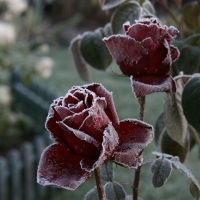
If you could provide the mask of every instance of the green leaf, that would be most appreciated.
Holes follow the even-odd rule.
[[[152,4],[149,0],[144,0],[146,1],[142,4],[143,10],[144,8],[147,12],[148,10],[148,14],[155,14],[155,10],[153,5]]]
[[[187,121],[183,113],[182,105],[181,104],[182,86],[182,80],[180,79],[178,79],[177,84],[177,92],[172,94],[167,94],[165,98],[164,104],[166,120],[166,128],[167,132],[170,137],[181,145],[184,146],[187,133]]]
[[[185,86],[183,91],[182,100],[183,111],[188,122],[198,131],[200,131],[200,76],[198,75],[199,76],[195,76],[188,81]]]
[[[107,182],[105,186],[104,185],[104,189],[107,200],[125,200],[126,198],[126,194],[124,190],[123,186],[118,183],[114,181],[115,182]]]
[[[111,24],[109,23],[107,23],[104,28],[103,30],[104,36],[104,37],[108,37],[112,35],[112,33]]]
[[[190,170],[186,168],[183,164],[182,165],[176,157],[175,157],[171,159],[172,163],[172,165],[175,169],[179,170],[182,174],[186,176],[192,180],[192,185],[193,183],[192,187],[196,186],[195,187],[199,190],[200,190],[200,186],[198,181],[194,176]],[[194,188],[191,188],[193,189],[194,189]]]
[[[97,187],[96,187],[92,189],[85,195],[84,200],[99,200],[98,191],[97,192]]]
[[[191,35],[184,40],[183,42],[184,44],[188,44],[193,46],[197,46],[200,47],[200,34],[193,34]]]
[[[185,116],[188,121],[196,130],[200,132],[200,93],[200,76],[195,76],[189,80],[186,84],[183,91],[182,98],[182,105]]]
[[[165,125],[165,114],[163,111],[158,117],[157,119],[154,128],[155,126],[154,131],[154,137],[156,145],[160,144],[159,143],[159,140],[162,133],[166,126]]]
[[[113,8],[119,5],[125,1],[126,0],[105,0],[104,4],[103,2],[102,10],[105,10]]]
[[[112,30],[113,34],[116,34],[123,33],[123,24],[128,21],[132,24],[135,23],[135,20],[139,19],[139,18],[141,14],[141,9],[140,5],[136,2],[130,2],[122,5],[114,14],[111,21]]]
[[[196,200],[200,200],[200,188],[198,188],[198,186],[192,181],[190,185],[190,192],[192,195]]]
[[[174,64],[175,69],[177,73],[178,75],[180,71],[183,71],[185,75],[186,74],[193,74],[199,71],[200,69],[200,47],[188,45],[184,45],[183,47],[179,49],[180,51],[180,55],[178,59]]]
[[[100,167],[100,174],[102,181],[108,182],[110,181],[111,183],[114,177],[113,164],[111,161],[109,161],[107,162]]]
[[[199,12],[199,7],[198,2],[193,2],[191,3],[186,5],[183,9],[183,17],[186,24],[190,29],[194,29],[198,28],[199,24],[200,25],[198,20]]]
[[[108,66],[109,66],[112,60],[112,58],[105,44],[102,40],[103,36],[101,31],[103,31],[99,29],[94,32],[89,32],[85,33],[81,41],[81,52],[83,56],[87,63],[91,65],[93,67],[100,70],[106,70]]]
[[[162,134],[160,143],[161,149],[162,152],[168,154],[175,156],[177,156],[179,157],[181,162],[183,163],[185,160],[189,151],[190,141],[189,142],[189,137],[186,138],[186,141],[184,146],[181,146],[180,144],[173,140],[171,138],[167,133],[166,131],[164,132],[162,133],[164,134]]]
[[[164,156],[159,158],[155,160],[154,160],[150,167],[151,172],[153,173],[152,182],[155,188],[160,187],[162,187],[167,181],[170,176],[172,169],[172,165],[171,161],[166,158]]]
[[[80,42],[82,38],[79,36],[78,36],[72,40],[70,44],[70,50],[72,54],[73,59],[78,73],[83,80],[87,82],[90,82],[91,81],[91,77],[86,63],[81,54],[80,49]]]

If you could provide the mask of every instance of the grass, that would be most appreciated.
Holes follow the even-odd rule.
[[[120,120],[127,118],[138,118],[139,114],[139,108],[137,100],[131,91],[130,80],[127,78],[118,77],[109,69],[105,72],[98,71],[90,67],[90,69],[94,82],[101,82],[109,91],[113,91],[113,95],[116,107]],[[139,196],[145,200],[177,200],[175,199],[187,200],[192,199],[189,190],[190,181],[189,178],[183,176],[177,170],[173,170],[171,177],[164,187],[155,189],[151,182],[152,175],[149,169],[149,164],[142,167],[139,191]],[[81,85],[85,84],[79,77],[74,66],[71,56],[67,49],[62,50],[59,49],[53,50],[48,54],[55,60],[55,66],[53,69],[53,76],[47,80],[43,80],[36,78],[40,83],[59,95],[65,95],[70,88],[74,85]],[[148,95],[146,101],[145,120],[147,123],[154,124],[156,119],[162,110],[163,108],[163,100],[164,94],[161,93]],[[74,191],[70,191],[59,189],[55,196],[47,199],[49,200],[69,200],[74,199],[79,200],[83,199],[86,193],[95,186],[94,176],[91,178]],[[200,175],[199,171],[200,167],[200,163],[198,159],[198,148],[196,147],[190,152],[185,164],[195,175],[198,180],[200,180]],[[118,166],[115,170],[116,177],[115,180],[121,182],[127,182],[131,184],[133,183],[134,170],[128,170]],[[156,158],[151,153],[152,151],[159,150],[153,142],[144,150],[144,160]],[[131,194],[131,190],[129,186],[125,185],[124,186],[128,194]],[[115,64],[112,64],[112,67],[116,72],[118,69]]]

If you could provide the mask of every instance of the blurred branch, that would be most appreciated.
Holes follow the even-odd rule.
[[[180,23],[175,16],[171,11],[168,6],[166,2],[164,0],[160,1],[158,0],[154,0],[154,2],[159,4],[171,17],[179,26]]]

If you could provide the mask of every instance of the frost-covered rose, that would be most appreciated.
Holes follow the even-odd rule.
[[[71,190],[75,189],[91,176],[92,171],[103,164],[108,160],[111,159],[115,162],[130,168],[135,168],[142,163],[142,158],[141,154],[144,149],[151,141],[153,137],[153,130],[152,126],[140,121],[132,119],[127,119],[119,122],[112,97],[112,93],[108,92],[101,84],[93,84],[72,87],[65,96],[57,99],[51,104],[46,123],[46,128],[50,131],[52,139],[56,142],[45,149],[41,156],[40,163],[39,162],[37,182],[43,185],[52,185]]]
[[[179,32],[176,28],[172,26],[168,27],[166,26],[162,26],[156,18],[146,19],[148,18],[144,18],[136,21],[131,27],[129,23],[124,24],[125,35],[113,35],[108,38],[104,38],[104,42],[105,42],[111,54],[119,66],[123,74],[130,77],[132,84],[133,91],[137,97],[146,95],[155,92],[163,91],[168,92],[176,92],[176,86],[174,81],[170,75],[168,75],[171,65],[179,56],[179,52],[177,48],[170,44],[172,40],[178,36]]]

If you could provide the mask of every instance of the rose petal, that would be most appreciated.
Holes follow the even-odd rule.
[[[89,172],[94,170],[96,168],[102,165],[103,164],[112,157],[115,150],[118,144],[119,138],[117,133],[113,127],[111,123],[104,129],[103,135],[102,150],[100,156],[96,159],[85,159],[81,161],[82,170],[83,169],[84,169]]]
[[[59,115],[62,120],[68,116],[72,115],[74,113],[67,108],[68,107],[59,106],[55,106],[54,108]]]
[[[128,35],[132,38],[133,38],[137,41],[141,41],[140,42],[146,38],[150,37],[151,39],[153,35],[154,36],[155,32],[157,36],[155,39],[157,39],[161,37],[162,36],[157,35],[158,33],[158,31],[156,31],[160,28],[157,25],[153,24],[149,25],[139,24],[135,24],[131,26],[126,33]]]
[[[42,154],[38,168],[37,177],[37,181],[38,183],[43,185],[44,186],[48,185],[52,185],[66,189],[71,190],[75,190],[78,186],[84,182],[92,175],[81,168],[80,163],[83,158],[82,158],[70,153],[70,151],[65,148],[65,147],[61,145],[56,143],[46,148]]]
[[[173,62],[177,60],[180,54],[180,53],[178,49],[179,48],[173,47],[175,46],[171,45],[170,48],[171,57]]]
[[[178,28],[177,30],[174,26],[170,26],[167,30],[168,33],[171,37],[176,38],[179,34]]]
[[[115,123],[117,123],[119,121],[117,113],[115,107],[112,95],[113,94],[106,89],[100,84],[94,83],[92,84],[91,84],[85,87],[87,88],[87,89],[92,91],[99,97],[105,98],[106,104],[107,102],[107,107],[104,109],[106,114],[111,121]]]
[[[59,114],[55,111],[54,107],[61,104],[59,100],[58,102],[58,99],[54,101],[55,102],[50,105],[50,107],[49,111],[45,124],[45,126],[48,131],[50,131],[51,135],[50,134],[51,139],[56,141],[60,141],[62,140],[62,136],[61,133],[62,135],[60,128],[56,122],[59,121],[61,121],[61,118]]]
[[[105,128],[110,122],[110,120],[106,114],[104,108],[105,110],[105,104],[102,105],[102,103],[103,103],[101,99],[95,99],[95,100],[92,107],[91,108],[88,112],[89,113],[87,117],[85,119],[80,128],[80,130],[87,133],[94,138],[100,142],[102,142],[103,139],[102,134]]]
[[[130,78],[131,82],[132,90],[136,97],[140,97],[145,96],[148,94],[150,94],[156,92],[176,92],[176,84],[172,77],[170,75],[160,76],[155,76],[151,75],[153,76],[147,76],[135,77],[131,76]]]
[[[153,127],[150,125],[140,121],[132,119],[127,119],[122,121],[118,124],[114,124],[114,127],[118,134],[119,138],[119,144],[114,154],[114,161],[129,168],[136,168],[141,164],[142,160],[142,155],[141,157],[142,152],[147,145],[152,141],[153,137]]]
[[[65,141],[65,145],[74,153],[79,156],[88,158],[95,157],[99,156],[101,149],[100,143],[92,137],[89,135],[83,132],[68,126],[64,123],[62,122],[58,122],[58,124],[63,131],[62,134],[63,140]]]
[[[63,106],[67,106],[66,107],[70,104],[77,104],[79,101],[79,99],[72,94],[70,92],[69,94],[69,90],[68,93],[66,95],[63,100]]]
[[[144,66],[137,65],[141,58],[144,62],[143,58],[146,54],[146,59],[148,52],[148,50],[144,48],[142,44],[134,39],[128,36],[120,35],[116,35],[118,36],[112,36],[108,38],[104,38],[104,42],[105,42],[112,56],[119,66],[121,70],[124,75],[129,76],[133,75],[137,76],[140,74],[146,74],[145,67],[146,66],[149,67],[149,64],[148,59],[145,63],[145,66]]]

